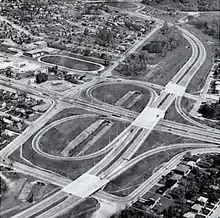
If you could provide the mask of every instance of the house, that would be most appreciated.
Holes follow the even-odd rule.
[[[203,206],[208,202],[208,198],[201,196],[197,199],[197,201],[196,202]]]
[[[5,103],[7,102],[3,102],[2,104],[2,108],[5,108],[7,104]]]
[[[7,124],[8,126],[12,126],[13,125],[13,121],[8,119],[4,117],[3,120],[3,122]]]
[[[188,212],[184,214],[183,217],[184,218],[195,218],[196,214],[191,212]]]
[[[197,164],[199,167],[206,168],[210,168],[212,164],[204,160],[202,160],[197,163]]]
[[[190,172],[190,167],[186,165],[182,164],[179,164],[173,171],[174,173],[185,176],[186,175]]]
[[[56,54],[58,51],[58,49],[53,48],[49,47],[45,47],[44,49],[43,47],[43,50],[46,56],[47,55],[52,54]]]
[[[182,175],[176,174],[174,173],[170,179],[169,177],[169,180],[178,181],[182,178]]]
[[[189,161],[189,163],[188,161],[186,165],[192,168],[196,166],[196,162],[192,161]]]
[[[202,206],[199,204],[195,204],[191,207],[191,211],[195,213],[199,213],[203,207],[204,206]]]
[[[47,47],[47,42],[45,41],[38,41],[33,43],[36,45],[38,45],[36,46],[40,49],[43,49]]]
[[[5,129],[4,134],[10,137],[13,137],[15,134],[16,133],[10,130],[6,130]]]

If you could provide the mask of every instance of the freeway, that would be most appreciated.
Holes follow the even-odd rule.
[[[39,212],[44,209],[50,207],[58,201],[58,199],[61,200],[65,200],[69,195],[60,191],[59,191],[54,194],[50,196],[36,204],[29,208],[11,217],[12,218],[25,218],[32,217]]]
[[[161,179],[163,175],[165,175],[171,171],[174,167],[180,163],[183,156],[188,151],[194,154],[209,153],[220,153],[220,149],[215,147],[209,148],[211,147],[207,148],[202,148],[190,150],[181,153],[177,155],[168,162],[165,164],[158,170],[148,179],[143,183],[129,195],[125,197],[120,197],[110,194],[107,193],[103,191],[96,192],[93,196],[94,197],[100,200],[107,202],[113,202],[120,205],[125,208],[126,206],[130,205],[136,201],[152,188]]]
[[[163,146],[159,146],[159,147],[145,152],[141,154],[129,161],[127,161],[125,162],[123,167],[114,172],[115,173],[109,176],[108,177],[109,180],[113,180],[125,172],[130,168],[137,164],[141,161],[152,155],[156,154],[161,152],[168,151],[175,149],[184,149],[188,148],[192,149],[197,148],[208,148],[206,147],[214,148],[219,146],[215,144],[197,143],[182,143],[178,144],[174,144]]]
[[[123,167],[126,161],[122,158],[128,158],[128,161],[132,156],[133,151],[137,150],[141,143],[141,134],[143,137],[146,133],[148,136],[151,130],[142,130],[138,127],[134,126],[129,126],[127,131],[132,130],[131,134],[127,136],[122,137],[106,157],[102,159],[99,163],[90,170],[89,173],[97,175],[108,169],[116,158],[117,163],[119,164],[117,170]],[[180,84],[180,86],[187,86],[188,82],[197,71],[201,65],[203,61],[200,54],[206,54],[201,51],[203,48],[199,45],[199,41],[191,34],[187,30],[180,29],[184,34],[184,36],[190,38],[191,42],[191,46],[193,47],[193,52],[192,56],[184,67],[178,72],[177,77],[178,78],[177,82],[172,81],[173,83]],[[160,107],[162,110],[166,111],[176,97],[173,93],[166,93],[166,91],[161,93],[161,95],[156,103],[152,102],[151,107],[156,108]],[[50,217],[56,216],[56,212],[64,208],[68,208],[72,206],[74,200],[65,200],[63,204],[52,209],[47,211],[47,216]],[[74,103],[79,106],[85,106],[91,109],[100,111],[100,105],[92,104],[88,104],[84,102],[78,100],[72,99],[64,99],[69,103]],[[133,194],[130,199],[126,199],[126,201],[131,199],[133,201],[143,194],[150,186],[148,181],[147,181],[141,185],[137,191],[136,189],[136,194]],[[49,201],[48,199],[48,204],[52,205],[51,202],[54,202],[56,197],[56,203],[59,199],[63,199],[67,194],[61,191],[60,195],[51,197]],[[152,183],[153,179],[157,180],[166,170],[162,169],[156,172],[151,179],[150,183]],[[42,205],[33,209],[30,208],[29,213],[33,215],[38,211],[43,211],[42,210],[47,207]],[[49,95],[55,99],[63,98],[62,94],[53,92],[50,92]],[[167,165],[168,168],[172,168],[178,161],[176,159]],[[101,109],[107,113],[109,112],[108,105],[102,105]],[[130,118],[134,118],[134,113],[126,111],[126,115]],[[145,19],[146,15],[134,13],[135,16],[141,17]],[[22,88],[21,84],[13,83],[16,88]],[[24,211],[22,217],[29,217],[30,215]],[[36,89],[28,87],[26,87],[28,91],[32,92]],[[114,109],[114,112],[121,113],[121,108],[119,109]],[[74,205],[82,199],[76,199]],[[112,69],[110,69],[104,76],[108,75]],[[13,149],[10,151],[6,152],[7,156]],[[175,129],[176,133],[181,130]],[[135,137],[139,139],[134,141],[133,141]],[[41,92],[37,87],[36,91]],[[201,151],[206,152],[206,148]],[[44,91],[48,93],[48,90],[42,90]],[[193,129],[193,131],[198,131],[197,129]],[[214,139],[219,142],[218,138]],[[203,134],[205,130],[202,130]],[[164,128],[169,128],[165,126]],[[161,21],[158,22],[162,23]],[[217,150],[214,151],[218,152]]]

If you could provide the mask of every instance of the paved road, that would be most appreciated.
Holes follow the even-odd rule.
[[[148,179],[143,183],[129,195],[126,197],[120,197],[113,195],[107,193],[103,191],[100,191],[92,195],[96,198],[106,202],[112,202],[120,204],[124,207],[131,204],[136,201],[152,188],[161,179],[163,175],[165,175],[169,172],[177,165],[181,162],[181,159],[186,152],[188,152],[189,151],[185,151],[177,155],[164,165],[158,170]],[[191,152],[194,154],[203,153],[220,153],[220,149],[218,148],[199,148],[201,149],[188,150]]]
[[[96,174],[102,172],[105,167],[111,167],[111,163],[116,157],[119,164],[119,168],[124,166],[123,154],[121,155],[122,151],[126,148],[125,157],[131,158],[133,154],[133,150],[137,149],[141,143],[141,138],[139,135],[139,141],[132,143],[128,146],[129,143],[135,136],[140,129],[137,127],[132,127],[135,128],[132,133],[126,138],[122,139],[120,143],[118,143],[116,147],[102,160],[95,166],[89,171]],[[188,62],[187,61],[188,65],[184,66],[178,73],[178,78],[177,82],[185,87],[188,83],[188,82],[197,71],[201,65],[203,61],[202,57],[197,54],[202,53],[201,49],[203,49],[198,40],[191,34],[187,31],[180,28],[183,33],[184,31],[184,36],[188,37],[192,40],[193,52],[192,56]],[[150,188],[153,182],[160,178],[160,176],[167,170],[161,169],[156,172],[151,179],[151,180],[144,183],[137,189],[135,193],[131,195],[129,199],[126,199],[126,203],[128,200],[134,201],[143,194],[146,190]],[[169,93],[164,93],[160,98],[155,105],[155,108],[159,106],[164,110],[167,110],[170,105],[175,99],[174,95]],[[56,207],[52,211],[47,213],[47,216],[51,217],[55,215],[55,213],[58,209],[61,210],[61,208],[69,207],[73,202],[66,201],[62,206]],[[177,162],[177,158],[167,165],[167,169],[172,169],[178,161]],[[131,12],[133,15],[141,17],[145,19],[147,15],[143,15]],[[53,92],[49,93],[55,97],[55,98],[59,96],[61,97],[63,96],[57,95]],[[112,71],[111,67],[104,76],[108,75]],[[52,197],[52,200],[47,202],[51,204],[51,201],[54,201],[54,197]],[[161,25],[162,21],[156,19]],[[148,135],[150,131],[146,129]],[[63,194],[61,194],[60,198],[63,198]],[[132,129],[131,125],[128,129]],[[35,211],[38,211],[37,207],[37,205]],[[107,110],[107,109],[104,105],[104,109]],[[142,134],[147,133],[142,131]],[[206,152],[206,149],[201,151]],[[35,89],[39,92],[41,90]],[[92,105],[95,107],[100,107],[98,106]],[[44,208],[43,205],[40,209]],[[200,52],[197,52],[199,48]],[[82,102],[78,103],[82,105]],[[217,152],[220,150],[214,150]],[[131,137],[128,141],[129,136]],[[203,57],[205,53],[204,50]],[[131,151],[131,153],[127,152]],[[29,89],[29,87],[26,88]],[[33,91],[33,89],[30,90]]]

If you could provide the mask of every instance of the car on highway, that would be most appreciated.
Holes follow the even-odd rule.
[[[112,115],[112,116],[119,117],[121,117],[121,115],[113,114]]]
[[[105,178],[106,176],[105,175],[101,175],[100,178],[101,180]]]

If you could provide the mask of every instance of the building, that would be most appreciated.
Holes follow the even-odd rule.
[[[33,43],[36,45],[38,45],[36,46],[40,49],[43,49],[47,47],[47,42],[45,41],[38,41]]]
[[[32,50],[24,52],[24,56],[25,55],[32,58],[36,58],[44,55],[45,54],[44,50],[40,49],[35,49],[33,50]]]
[[[203,206],[208,202],[208,198],[201,196],[197,199],[197,201],[196,202]]]
[[[204,206],[202,206],[199,204],[195,204],[191,207],[191,211],[194,213],[200,213],[200,212],[203,207]]]
[[[191,212],[188,212],[184,214],[183,217],[184,218],[195,218],[196,214]]]
[[[22,49],[24,51],[29,51],[37,49],[39,47],[37,45],[33,43],[28,43],[30,44],[25,44]]]
[[[4,117],[3,120],[3,122],[7,124],[7,126],[12,126],[13,125],[13,121],[8,119]]]
[[[43,50],[46,56],[47,55],[52,54],[56,54],[58,51],[58,49],[53,48],[49,47],[45,47],[44,49],[43,47]]]
[[[190,172],[190,167],[183,164],[179,164],[173,171],[174,173],[185,176],[186,175]]]

